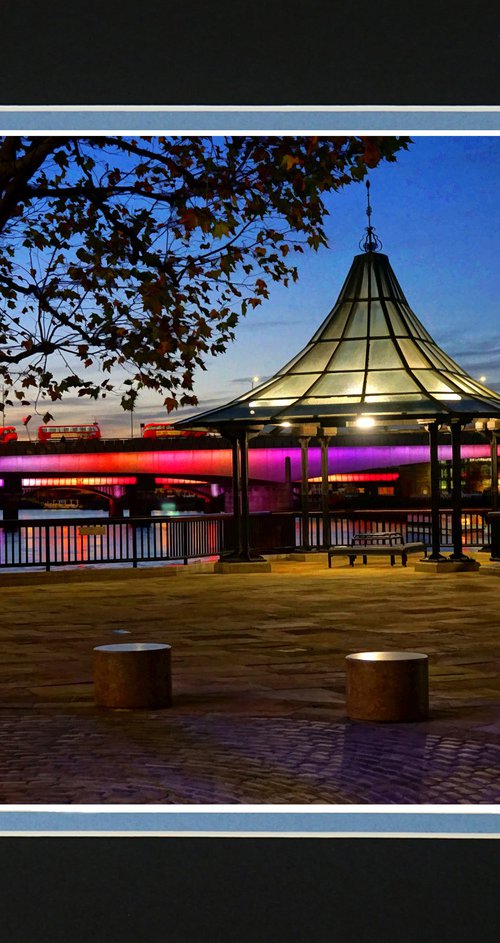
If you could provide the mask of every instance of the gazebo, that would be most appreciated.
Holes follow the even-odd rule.
[[[322,451],[322,481],[324,534],[329,534],[328,501],[328,444],[339,428],[348,427],[377,430],[378,425],[428,430],[430,448],[432,545],[428,561],[467,561],[462,549],[461,434],[464,427],[477,420],[494,430],[500,417],[500,395],[473,378],[437,345],[410,307],[372,225],[368,183],[367,232],[360,244],[361,254],[355,256],[336,303],[306,346],[271,378],[223,406],[177,423],[178,427],[198,426],[217,430],[231,441],[235,529],[235,551],[223,557],[225,563],[261,560],[250,548],[248,486],[248,441],[254,434],[285,429],[298,436],[302,451],[302,506],[307,520],[308,444],[311,436],[318,436]],[[453,553],[445,559],[440,552],[438,433],[444,428],[451,431],[452,459],[452,529]],[[498,477],[496,434],[492,435],[492,488]]]

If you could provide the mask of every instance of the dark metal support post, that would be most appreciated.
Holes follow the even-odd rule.
[[[491,469],[491,499],[492,511],[498,511],[499,500],[498,499],[498,445],[497,432],[492,430],[490,441]]]
[[[461,421],[457,420],[451,422],[452,466],[452,530],[453,552],[449,559],[453,561],[460,561],[470,559],[464,555],[462,540],[463,536],[462,525],[462,491],[461,468],[461,434],[462,426]]]
[[[321,484],[322,502],[322,527],[323,535],[322,544],[324,549],[330,548],[330,516],[329,493],[329,456],[328,449],[330,437],[326,435],[321,435],[319,439],[321,450],[321,460],[322,480]]]
[[[495,421],[493,429],[485,431],[485,424],[487,430],[487,426],[485,422],[476,424],[476,428],[481,428],[488,440],[490,449],[491,488],[490,486],[491,504],[491,512],[497,512],[499,503],[498,496],[498,441]],[[491,532],[490,535],[490,540],[486,541],[481,548],[482,551],[491,553]]]
[[[244,430],[239,434],[241,483],[241,553],[243,558],[247,560],[251,560],[250,541],[249,499],[248,488],[248,438],[247,431]]]
[[[234,532],[233,549],[221,555],[220,561],[224,563],[237,562],[259,562],[265,559],[259,554],[251,551],[250,544],[249,482],[248,477],[248,443],[253,434],[251,430],[246,429],[240,430],[224,429],[224,435],[230,439],[232,448],[232,476],[233,498],[233,522]]]
[[[232,482],[233,504],[233,545],[232,550],[221,553],[220,561],[225,561],[229,559],[240,559],[242,550],[241,521],[242,516],[241,511],[240,467],[240,461],[238,435],[234,432],[226,429],[223,434],[231,441],[232,459]]]
[[[431,553],[426,559],[432,562],[444,561],[446,558],[440,553],[441,539],[440,516],[440,492],[439,487],[440,483],[439,474],[438,447],[438,437],[439,423],[435,421],[428,424],[430,455],[431,506]]]
[[[241,536],[241,514],[240,491],[240,464],[238,439],[236,435],[231,438],[232,452],[232,478],[233,502],[234,554],[240,554],[242,549]]]
[[[310,549],[309,528],[309,467],[308,456],[309,436],[300,436],[299,441],[301,449],[301,529],[302,533],[301,546],[303,550],[307,551]]]

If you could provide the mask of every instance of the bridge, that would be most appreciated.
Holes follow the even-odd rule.
[[[201,500],[217,499],[223,491],[226,497],[226,511],[231,504],[232,461],[229,443],[221,438],[179,438],[167,440],[140,439],[83,441],[61,443],[15,442],[0,447],[0,498],[5,514],[17,516],[15,511],[22,499],[56,488],[99,495],[108,503],[110,512],[119,515],[127,504],[134,513],[147,513],[155,505],[146,499],[160,489],[183,490],[199,496]],[[347,434],[336,437],[329,448],[329,471],[333,479],[341,475],[345,478],[375,471],[400,468],[429,461],[429,450],[425,435],[391,434],[353,437]],[[301,450],[295,438],[282,436],[258,436],[250,442],[249,459],[250,497],[253,510],[280,510],[291,506],[291,487],[301,479]],[[462,444],[462,458],[489,459],[489,444],[474,433]],[[309,450],[309,478],[313,479],[321,476],[321,451],[312,438]],[[451,445],[440,445],[440,460],[451,460]]]

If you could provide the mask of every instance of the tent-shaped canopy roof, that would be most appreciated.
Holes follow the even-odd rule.
[[[222,426],[230,423],[239,425],[317,422],[325,426],[345,423],[367,415],[388,421],[459,417],[465,419],[494,417],[500,415],[500,395],[473,379],[436,344],[409,306],[386,255],[370,249],[354,258],[351,268],[335,305],[307,345],[272,377],[226,405],[182,421],[179,425]]]

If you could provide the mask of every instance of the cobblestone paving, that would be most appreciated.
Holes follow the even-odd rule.
[[[0,794],[1,802],[106,803],[395,803],[497,803],[500,799],[500,746],[488,742],[422,733],[408,728],[276,718],[211,716],[167,716],[165,712],[116,713],[112,717],[90,716],[77,712],[43,716],[8,711],[3,713],[0,727],[2,772]]]
[[[324,560],[313,564],[274,563],[271,575],[226,576],[200,573],[171,578],[157,573],[131,578],[125,573],[96,579],[26,578],[23,586],[1,575],[0,649],[0,803],[495,803],[500,801],[500,641],[498,607],[500,583],[495,571],[435,577],[382,565],[328,571]],[[355,724],[345,719],[343,658],[351,651],[403,648],[430,654],[431,717],[425,724]],[[173,645],[174,707],[165,711],[104,711],[94,707],[90,657],[94,645],[121,638],[128,640],[167,641]]]

